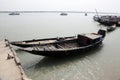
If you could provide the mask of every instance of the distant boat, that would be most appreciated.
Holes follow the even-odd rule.
[[[87,16],[87,13],[85,13],[85,16]]]
[[[114,26],[107,26],[107,30],[108,32],[112,31],[116,29],[116,25],[112,25]]]
[[[33,54],[38,55],[53,57],[62,57],[75,55],[79,55],[83,52],[87,52],[88,51],[96,48],[100,46],[101,45],[103,40],[105,36],[106,31],[104,30],[99,30],[98,33],[91,33],[79,34],[76,36],[70,39],[64,39],[64,38],[61,40],[56,42],[50,43],[43,45],[39,44],[39,45],[26,48],[21,48],[20,50],[28,52]]]
[[[9,15],[20,15],[20,13],[18,12],[13,12],[9,13]]]
[[[67,16],[68,14],[64,12],[63,12],[59,15],[63,16]]]
[[[120,17],[118,16],[110,15],[106,15],[96,16],[97,15],[93,16],[94,21],[100,22],[99,23],[104,25],[107,26],[111,26],[115,24],[118,26],[120,26],[120,22],[119,24],[120,20]]]

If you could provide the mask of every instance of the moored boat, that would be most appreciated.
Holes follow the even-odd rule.
[[[108,32],[112,31],[116,29],[116,25],[112,25],[114,26],[107,26],[107,30]]]
[[[75,37],[70,39],[62,40],[57,42],[49,43],[45,45],[40,45],[39,43],[39,45],[26,48],[21,48],[20,50],[28,52],[33,54],[38,55],[53,57],[62,57],[74,55],[78,55],[82,53],[83,52],[85,52],[96,48],[101,45],[103,40],[105,36],[106,31],[104,30],[99,30],[98,33],[93,33],[79,34]]]
[[[63,16],[67,16],[68,14],[64,12],[63,12],[59,15]]]
[[[20,15],[20,13],[18,12],[13,12],[9,13],[9,15]]]
[[[100,16],[93,16],[94,21],[96,21],[103,25],[107,26],[111,26],[115,24],[119,26],[120,24],[119,25],[120,17],[119,16],[109,15],[103,15],[105,16],[102,15]]]
[[[99,21],[99,19],[100,19],[98,15],[94,15],[96,16],[93,16],[93,20],[95,21]]]

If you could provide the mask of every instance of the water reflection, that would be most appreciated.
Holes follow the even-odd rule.
[[[43,67],[48,67],[60,65],[65,64],[71,62],[73,62],[77,60],[81,60],[87,56],[92,56],[97,54],[103,47],[103,45],[102,45],[98,48],[97,48],[94,50],[87,52],[84,53],[77,56],[61,57],[56,58],[58,57],[54,58],[56,57],[45,57],[41,60],[39,61],[41,62],[37,63],[35,68],[37,69]]]
[[[44,79],[49,80],[47,79],[51,80],[54,79],[52,80],[56,80],[57,77],[57,80],[61,80],[65,78],[64,74],[65,75],[66,75],[69,73],[65,71],[67,70],[65,69],[69,69],[67,71],[70,70],[70,72],[72,75],[77,74],[73,71],[76,70],[77,70],[77,69],[73,67],[78,67],[77,65],[79,65],[79,67],[78,69],[80,69],[80,64],[81,66],[84,65],[84,60],[88,57],[92,57],[97,55],[97,51],[98,53],[103,47],[104,46],[100,46],[100,47],[94,50],[83,54],[78,56],[74,56],[61,58],[55,58],[45,57],[42,59],[36,64],[32,66],[31,65],[31,69],[29,66],[29,71],[32,73],[28,75],[33,75],[30,77],[34,79],[35,80],[40,80],[38,79],[46,80]],[[48,77],[43,76],[45,75]],[[66,78],[69,79],[71,78]],[[73,79],[72,77],[71,80]],[[61,72],[62,70],[62,74]],[[60,76],[61,74],[61,78]],[[80,77],[79,78],[80,80]]]

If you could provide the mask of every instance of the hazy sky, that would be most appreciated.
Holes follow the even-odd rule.
[[[71,10],[78,11],[94,11],[95,9],[95,8],[99,11],[114,12],[120,12],[120,0],[0,0],[0,11],[7,10],[40,10],[38,11],[43,10],[66,10],[73,11]]]

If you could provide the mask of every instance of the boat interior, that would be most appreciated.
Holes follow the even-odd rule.
[[[34,49],[32,46],[32,49],[37,50],[44,51],[42,50],[46,51],[44,50],[48,51],[57,50],[61,50],[65,49],[63,50],[68,49],[76,49],[82,47],[80,48],[91,45],[99,41],[101,36],[102,35],[98,35],[94,33],[90,34],[78,35],[77,38],[72,38],[68,40],[62,40],[58,42],[50,43],[51,44],[42,45],[34,46]]]

